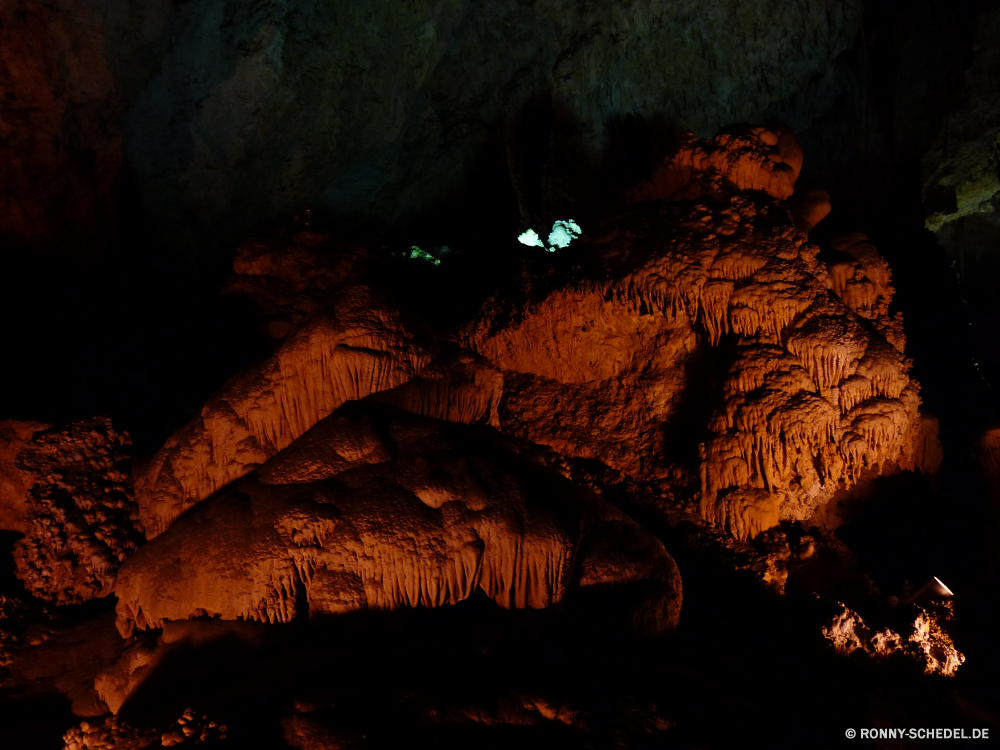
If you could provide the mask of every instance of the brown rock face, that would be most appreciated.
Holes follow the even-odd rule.
[[[901,316],[889,317],[889,309],[895,290],[891,283],[891,271],[886,260],[882,257],[866,235],[859,232],[839,237],[830,242],[837,256],[827,264],[828,272],[826,286],[838,296],[854,313],[872,322],[875,328],[896,348],[902,353],[906,341],[903,329]]]
[[[29,493],[26,536],[16,543],[14,552],[17,574],[29,591],[40,598],[60,604],[74,604],[110,594],[119,564],[141,543],[141,533],[133,526],[136,509],[130,486],[126,451],[130,441],[128,434],[117,432],[106,418],[94,418],[40,433],[20,450],[15,464],[36,480]]]
[[[307,317],[321,308],[341,284],[358,274],[367,252],[362,248],[334,243],[326,236],[309,231],[301,231],[290,237],[279,234],[255,237],[241,244],[233,264],[234,276],[225,291],[230,294],[244,295],[252,301],[265,317],[264,333],[280,340],[305,321]]]
[[[826,269],[784,203],[802,163],[791,133],[746,128],[705,142],[690,140],[633,199],[648,201],[621,216],[602,239],[582,248],[578,278],[541,292],[525,291],[523,306],[495,299],[459,339],[504,370],[505,392],[500,411],[501,428],[573,456],[596,459],[643,480],[682,477],[668,449],[683,400],[690,399],[696,354],[718,347],[729,363],[717,397],[722,405],[708,422],[701,449],[701,514],[739,537],[752,536],[784,519],[806,519],[840,487],[856,483],[863,469],[893,462],[909,467],[919,430],[917,386],[908,379],[900,319],[887,317],[892,292],[887,264],[862,235],[841,243],[843,260]]]
[[[110,123],[118,107],[114,101],[115,83],[101,39],[101,9],[82,3],[53,4],[12,2],[0,9],[0,216],[0,236],[36,245],[70,242],[78,249],[89,244],[100,248],[113,239],[114,210],[111,191],[123,160],[121,135]]]
[[[780,125],[773,129],[756,126],[736,126],[710,140],[698,140],[688,132],[674,156],[663,161],[649,182],[638,186],[629,193],[629,201],[668,200],[686,188],[698,192],[698,176],[712,173],[719,176],[736,189],[742,191],[752,190],[765,192],[778,199],[786,199],[791,196],[803,162],[803,155],[797,139],[787,126]]]
[[[44,423],[7,420],[0,423],[0,530],[27,533],[27,515],[29,507],[28,493],[35,480],[33,476],[15,465],[15,458],[20,450],[35,434],[52,426]]]
[[[246,477],[193,510],[141,550],[120,570],[116,591],[121,632],[202,615],[283,623],[307,612],[312,617],[362,610],[455,604],[479,589],[503,607],[546,607],[563,600],[572,591],[599,591],[609,586],[633,587],[637,596],[631,622],[640,633],[657,634],[674,628],[679,614],[681,591],[677,568],[662,544],[604,501],[546,469],[512,453],[505,440],[469,428],[402,415],[379,417],[360,407],[328,418],[341,442],[321,455],[311,433],[331,434],[325,421],[264,464],[254,476]],[[351,453],[344,445],[366,446]]]
[[[136,492],[143,524],[149,539],[163,532],[180,514],[224,486],[246,474],[283,449],[342,404],[407,382],[434,358],[430,346],[402,316],[362,286],[354,286],[336,295],[327,308],[286,339],[268,361],[233,378],[204,406],[200,414],[167,441],[137,485]]]

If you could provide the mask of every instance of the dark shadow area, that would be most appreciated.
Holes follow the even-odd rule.
[[[2,722],[4,747],[14,750],[61,750],[64,746],[62,739],[64,733],[78,721],[71,713],[69,700],[55,691],[34,694],[29,690],[9,690],[0,688],[0,722]]]
[[[23,588],[15,573],[16,569],[13,555],[14,545],[23,535],[17,532],[9,531],[0,531],[0,593],[9,593],[22,592]]]
[[[750,575],[733,577],[732,567],[718,564],[718,551],[703,547],[692,537],[680,557],[691,584],[681,634],[654,646],[634,643],[598,620],[576,618],[573,606],[540,612],[501,610],[481,596],[450,608],[338,617],[331,621],[274,628],[267,644],[255,649],[233,638],[171,653],[123,710],[123,718],[134,724],[169,722],[189,704],[228,724],[230,744],[242,748],[282,748],[283,720],[318,725],[345,743],[381,749],[409,745],[424,747],[612,747],[624,741],[628,747],[840,747],[844,728],[868,722],[868,695],[888,692],[891,710],[945,726],[962,726],[948,706],[944,682],[920,679],[918,666],[901,660],[875,668],[866,660],[834,658],[813,626],[833,609],[814,600],[785,599],[763,592]],[[823,684],[824,701],[801,687]]]
[[[722,400],[722,386],[734,353],[735,337],[725,336],[719,346],[699,346],[689,357],[684,370],[684,384],[679,405],[668,422],[664,423],[661,428],[664,441],[664,456],[666,463],[679,465],[696,477],[700,463],[699,446],[709,434],[710,418]],[[675,493],[682,488],[674,488]]]
[[[218,297],[215,293],[230,269],[228,263],[211,269],[177,257],[148,256],[138,247],[133,253],[88,260],[7,251],[8,263],[0,287],[0,309],[9,322],[7,384],[0,399],[2,417],[47,421],[56,425],[100,414],[109,415],[117,427],[131,432],[137,454],[153,452],[171,432],[193,415],[210,393],[233,374],[268,351],[271,344],[257,337],[254,313],[240,299]]]

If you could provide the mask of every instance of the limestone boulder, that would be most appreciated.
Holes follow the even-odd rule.
[[[573,596],[619,588],[634,592],[629,620],[638,632],[652,636],[675,628],[681,604],[681,581],[675,564],[660,542],[608,503],[517,453],[497,434],[361,405],[330,416],[245,478],[233,483],[187,513],[133,556],[120,572],[116,586],[121,633],[200,616],[274,623],[360,611],[457,604],[479,590],[505,608],[546,608]]]

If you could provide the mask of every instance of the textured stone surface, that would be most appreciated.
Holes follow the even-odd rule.
[[[271,338],[281,339],[301,324],[307,317],[321,308],[335,292],[336,288],[347,280],[358,276],[367,252],[364,248],[332,242],[329,237],[306,230],[290,234],[275,232],[250,238],[238,247],[233,264],[234,275],[227,284],[224,293],[243,296],[251,300],[264,318],[263,332]]]
[[[137,508],[133,499],[128,466],[129,435],[115,430],[107,418],[93,418],[39,433],[19,451],[15,464],[35,480],[29,494],[26,535],[16,543],[14,552],[17,574],[31,594],[58,604],[73,604],[108,595],[111,591],[118,566],[141,542],[141,530],[134,525]]]
[[[0,531],[14,531],[24,534],[28,529],[26,516],[29,508],[28,492],[36,480],[35,476],[16,466],[15,461],[18,452],[35,434],[52,426],[44,423],[12,420],[0,421]]]
[[[823,635],[839,654],[848,655],[860,651],[874,658],[883,658],[896,654],[902,654],[925,663],[925,673],[954,677],[958,670],[965,661],[965,655],[957,650],[950,636],[941,624],[953,618],[949,607],[939,607],[937,611],[920,610],[912,623],[912,632],[907,637],[888,628],[876,630],[866,624],[859,614],[841,604],[842,610],[823,630]]]
[[[83,723],[65,733],[63,750],[142,750],[146,748],[169,747],[182,744],[188,745],[213,744],[226,738],[226,726],[213,721],[205,714],[200,714],[189,707],[164,731],[147,728],[135,728],[115,715]]]
[[[69,243],[80,249],[113,243],[115,215],[112,194],[123,157],[121,128],[113,121],[121,112],[121,103],[116,100],[115,74],[106,44],[117,36],[98,4],[71,1],[46,3],[14,1],[0,5],[0,238],[38,245]]]
[[[919,430],[917,387],[908,379],[901,320],[888,314],[893,290],[887,264],[862,234],[842,238],[829,268],[817,260],[818,247],[809,244],[782,198],[791,194],[797,168],[785,166],[798,152],[790,133],[744,128],[742,135],[723,134],[708,142],[687,140],[680,153],[666,160],[651,182],[634,190],[630,198],[646,202],[610,222],[580,251],[581,276],[490,302],[459,339],[504,370],[505,388],[500,413],[501,428],[575,457],[595,459],[640,479],[684,481],[670,447],[682,430],[702,430],[700,502],[702,515],[740,538],[751,537],[783,520],[805,520],[840,487],[855,484],[866,467],[878,470],[888,461],[911,467]],[[719,391],[698,390],[712,374],[695,369],[699,357],[717,346],[728,360]],[[685,425],[678,417],[686,401],[721,399],[722,406],[706,423]]]
[[[168,439],[136,486],[136,495],[147,539],[163,532],[182,512],[250,471],[287,446],[346,401],[398,386],[414,377],[434,356],[425,339],[403,317],[363,286],[353,286],[334,295],[325,309],[283,342],[269,360],[234,377],[214,395],[195,418]]]
[[[664,5],[650,0],[593,4],[546,0],[528,4],[511,0],[421,0],[401,6],[384,0],[355,5],[298,0],[175,2],[59,2],[50,4],[10,2],[3,9],[0,121],[5,149],[0,230],[39,243],[71,237],[106,239],[114,234],[116,180],[124,174],[127,203],[167,245],[197,249],[222,239],[235,241],[260,221],[290,216],[306,205],[337,218],[398,217],[451,201],[490,160],[501,176],[506,152],[515,183],[528,173],[542,174],[547,202],[560,203],[593,189],[611,123],[633,113],[706,135],[727,122],[762,119],[767,108],[801,90],[851,44],[859,28],[862,3],[827,0],[685,0]],[[516,131],[523,125],[543,147],[539,163]],[[543,101],[539,117],[523,112]]]
[[[259,645],[264,626],[258,623],[193,620],[165,622],[159,632],[147,633],[130,643],[112,663],[106,665],[96,676],[94,687],[100,699],[113,714],[118,714],[127,699],[148,678],[155,674],[157,666],[172,654],[186,649],[201,648],[209,644],[217,644],[229,640],[252,646]]]
[[[993,7],[984,10],[974,23],[973,63],[966,75],[965,86],[956,105],[946,117],[939,133],[923,160],[925,204],[928,212],[926,226],[937,233],[946,224],[974,214],[995,212],[1000,201],[1000,88],[1000,53],[993,42],[1000,31],[1000,9]]]
[[[199,616],[279,622],[363,610],[455,604],[480,589],[503,607],[542,608],[560,602],[572,592],[631,586],[637,591],[631,620],[638,633],[659,634],[677,625],[682,589],[676,566],[660,542],[606,502],[535,463],[512,454],[501,439],[466,427],[412,417],[376,417],[367,430],[358,429],[369,418],[363,409],[354,418],[355,431],[378,436],[395,457],[388,461],[372,459],[373,450],[352,457],[339,447],[324,468],[323,456],[307,449],[308,461],[295,443],[262,466],[257,475],[244,478],[196,508],[139,551],[120,572],[116,589],[121,632]],[[331,418],[343,434],[349,427],[335,413]]]

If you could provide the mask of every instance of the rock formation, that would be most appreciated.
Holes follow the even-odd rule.
[[[445,203],[467,185],[506,124],[539,99],[556,102],[560,121],[545,165],[546,181],[559,183],[567,166],[584,169],[610,137],[609,123],[622,113],[662,114],[703,135],[732,120],[761,117],[768,107],[795,95],[851,46],[862,16],[860,1],[768,0],[749,13],[733,12],[725,0],[713,0],[697,11],[648,1],[589,7],[557,0],[531,5],[423,0],[404,11],[385,1],[356,8],[295,2],[248,7],[230,0],[201,5],[156,0],[142,4],[142,12],[124,11],[116,3],[67,0],[58,9],[16,2],[2,12],[0,71],[0,128],[6,143],[0,186],[0,232],[34,244],[76,237],[107,241],[122,210],[114,202],[116,182],[124,173],[134,178],[129,197],[156,236],[168,237],[170,246],[204,249],[216,238],[237,238],[258,222],[289,216],[310,200],[318,211],[344,218],[396,217]],[[495,44],[497,29],[507,29],[505,46]],[[527,126],[548,139],[539,122]]]
[[[28,494],[27,532],[16,544],[14,554],[18,576],[31,594],[58,604],[70,604],[108,595],[111,591],[119,565],[141,542],[141,534],[134,524],[137,509],[133,498],[129,474],[127,448],[130,443],[129,435],[115,430],[107,418],[95,418],[38,433],[22,447],[15,461],[17,467],[35,480]]]
[[[847,656],[858,650],[873,658],[884,658],[898,653],[924,662],[926,673],[954,677],[958,669],[965,661],[965,656],[956,649],[951,638],[941,625],[941,620],[949,620],[952,612],[946,606],[938,614],[921,609],[913,622],[913,631],[907,638],[888,628],[876,630],[868,626],[858,614],[841,604],[841,611],[823,630],[823,634],[837,652]]]
[[[112,124],[112,118],[122,110],[115,102],[115,76],[102,39],[103,9],[87,3],[69,3],[60,7],[31,3],[9,3],[0,10],[0,135],[0,237],[33,246],[69,243],[83,251],[106,247],[115,241],[113,190],[123,160],[121,127]]]
[[[16,456],[20,450],[35,434],[52,426],[44,423],[7,420],[0,423],[0,531],[10,531],[26,533],[28,529],[26,517],[29,509],[28,492],[38,478],[15,465]]]
[[[238,247],[233,264],[234,276],[226,286],[225,293],[243,296],[251,300],[264,317],[264,333],[272,338],[282,339],[301,324],[307,317],[321,308],[345,281],[359,275],[361,265],[367,254],[364,248],[334,243],[328,237],[305,229],[288,237],[279,231],[250,238]]]
[[[209,719],[208,715],[199,713],[188,707],[163,733],[148,729],[138,729],[113,715],[98,721],[83,722],[65,734],[63,750],[141,750],[152,747],[168,747],[184,744],[188,745],[211,744],[226,738],[226,727]]]
[[[0,594],[0,667],[7,667],[11,665],[20,645],[23,628],[23,619],[27,609],[26,604],[17,597],[4,594]]]
[[[504,442],[469,428],[404,415],[379,417],[364,404],[323,421],[249,475],[200,504],[138,552],[120,572],[116,589],[121,633],[198,616],[278,622],[363,610],[455,604],[480,590],[503,607],[548,607],[575,592],[600,591],[614,586],[636,589],[636,602],[630,618],[638,633],[657,634],[676,627],[681,595],[678,570],[660,542],[607,503],[527,459],[516,456]],[[311,439],[337,433],[339,442]]]
[[[505,372],[500,427],[571,456],[598,460],[640,479],[665,480],[679,476],[667,447],[682,400],[689,397],[699,353],[716,346],[730,358],[717,398],[723,403],[709,422],[701,448],[701,514],[736,536],[747,538],[784,520],[805,520],[840,487],[856,483],[862,470],[890,463],[911,467],[919,431],[917,386],[909,380],[900,318],[888,315],[892,292],[887,264],[862,234],[841,239],[829,268],[818,260],[819,248],[809,244],[781,199],[790,195],[802,155],[788,130],[745,127],[703,143],[689,138],[678,154],[666,160],[650,182],[635,189],[629,198],[644,203],[626,210],[581,252],[580,265],[590,269],[564,283],[522,292],[523,305],[497,298],[458,337],[464,345],[479,352]]]
[[[733,126],[711,140],[697,140],[692,133],[685,134],[675,155],[665,160],[657,169],[649,182],[637,186],[630,191],[629,200],[634,203],[650,200],[669,200],[689,185],[695,193],[699,193],[698,176],[706,174],[717,175],[739,191],[762,191],[778,199],[788,199],[792,194],[803,163],[802,150],[792,131],[786,125],[779,125],[772,129],[758,126]],[[692,190],[688,190],[684,197],[693,197]]]
[[[1000,176],[996,173],[1000,158],[1000,101],[997,77],[1000,72],[1000,57],[992,41],[1000,30],[1000,10],[986,4],[976,21],[972,63],[965,75],[965,85],[958,96],[957,106],[946,116],[935,141],[923,158],[923,195],[927,212],[926,227],[940,236],[950,223],[979,214],[994,214],[1000,204]],[[948,245],[948,237],[944,236],[943,244]]]
[[[402,316],[363,286],[351,286],[334,297],[327,307],[285,340],[269,360],[234,377],[205,405],[198,416],[171,437],[157,455],[135,490],[147,539],[162,533],[181,513],[275,455],[342,404],[410,381],[433,357],[432,345]]]

